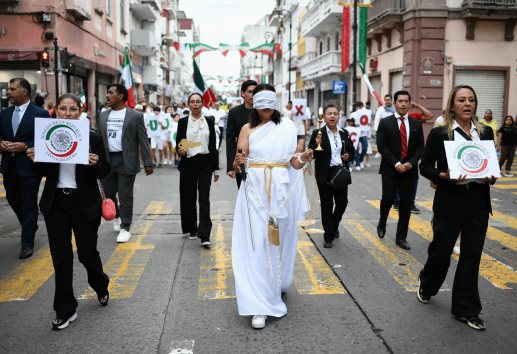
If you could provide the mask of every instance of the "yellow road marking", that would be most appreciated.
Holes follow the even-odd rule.
[[[498,181],[503,182],[513,181],[517,181],[517,177],[500,177],[498,180]]]
[[[228,281],[229,275],[232,275],[232,268],[230,251],[225,242],[223,226],[218,222],[215,238],[211,249],[202,249],[201,254],[200,273],[198,291],[198,297],[202,299],[222,299],[235,298],[235,290],[233,285],[228,286]]]
[[[27,300],[33,296],[41,286],[43,286],[54,273],[54,270],[49,248],[47,245],[35,253],[32,258],[25,260],[7,275],[5,279],[0,280],[0,302],[15,301],[20,301]],[[74,236],[71,241],[74,253],[76,249]]]
[[[355,238],[368,252],[394,279],[398,283],[407,291],[416,291],[418,284],[419,271],[424,267],[409,253],[400,249],[392,243],[385,243],[376,235],[371,230],[373,227],[364,226],[359,222],[360,216],[352,212],[347,212],[349,218],[345,219],[341,223],[351,236]],[[441,289],[446,289],[449,287],[444,283]]]
[[[480,275],[497,287],[503,289],[511,289],[508,284],[517,283],[517,274],[513,268],[503,263],[484,253],[482,255],[480,266]],[[422,237],[429,241],[432,241],[433,235],[432,227],[429,221],[426,221],[416,216],[412,215],[409,224],[409,228]],[[369,200],[368,203],[380,210],[380,200]],[[391,209],[390,212],[390,217],[398,221],[398,213]],[[452,254],[452,256],[456,261],[460,258],[456,254]]]
[[[513,251],[517,251],[517,238],[512,235],[497,229],[497,228],[488,225],[487,236],[489,239],[498,243]],[[508,221],[511,223],[517,223],[516,219],[511,217],[503,217],[503,214],[498,212],[494,212],[494,219],[509,219]],[[432,201],[425,201],[417,203],[427,209],[432,210]]]
[[[0,197],[6,197],[6,193],[4,192],[0,192]]]
[[[126,299],[132,297],[136,289],[152,251],[156,247],[152,244],[143,244],[144,239],[152,228],[154,221],[164,207],[164,202],[152,201],[143,212],[143,216],[148,215],[149,220],[141,221],[137,221],[131,231],[134,238],[137,235],[134,240],[118,245],[106,264],[104,266],[104,272],[110,277],[109,290],[111,299]],[[81,299],[88,298],[97,298],[95,293],[89,286],[86,291],[80,297]]]
[[[498,189],[517,189],[517,184],[508,184],[496,183],[498,184],[494,184],[494,187]]]
[[[294,282],[299,294],[310,295],[332,295],[345,294],[346,292],[344,288],[330,267],[309,239],[306,233],[301,231],[301,228],[298,227],[299,240],[297,245],[298,255],[295,262]]]

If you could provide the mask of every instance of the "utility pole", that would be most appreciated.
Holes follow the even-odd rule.
[[[58,63],[59,55],[59,50],[57,37],[55,37],[53,43],[54,41],[54,66],[55,86],[55,102],[57,103],[59,95],[59,76],[58,78],[59,72],[59,67]]]
[[[353,103],[354,105],[357,100],[356,94],[357,90],[356,84],[357,68],[357,31],[358,27],[357,18],[357,14],[358,0],[354,0],[354,19],[352,27],[353,31],[353,55],[352,78],[352,105]]]
[[[292,21],[291,14],[288,10],[287,12],[289,15],[289,46],[288,44],[289,52],[288,73],[288,101],[291,101],[291,70],[292,50]]]

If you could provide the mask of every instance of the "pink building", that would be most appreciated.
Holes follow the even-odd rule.
[[[449,0],[427,1],[377,0],[372,2],[368,17],[368,54],[367,69],[373,86],[382,96],[404,88],[411,93],[413,99],[430,109],[436,117],[440,115],[452,87],[461,84],[473,86],[478,95],[479,105],[477,113],[481,118],[485,109],[491,109],[499,124],[506,114],[517,115],[517,101],[509,99],[517,96],[517,51],[516,36],[517,0]],[[360,96],[363,101],[372,100],[372,106],[376,106],[374,101],[367,92],[366,85],[362,83]]]

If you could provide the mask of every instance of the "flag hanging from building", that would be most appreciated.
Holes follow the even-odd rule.
[[[368,7],[361,7],[358,9],[359,13],[359,32],[358,59],[358,63],[364,67],[366,67],[367,47],[367,31]]]
[[[214,93],[210,87],[206,88],[204,80],[195,59],[193,59],[193,67],[194,71],[193,74],[193,78],[197,91],[202,95],[203,99],[203,106],[207,107],[211,107],[212,105],[217,99]]]
[[[87,107],[86,100],[85,91],[83,90],[81,90],[80,94],[79,92],[79,97],[81,102],[81,106],[84,111],[85,111]]]
[[[350,28],[351,30],[350,21],[350,8],[344,5],[342,15],[342,21],[341,50],[342,48],[341,57],[341,74],[345,73],[348,68],[350,64]]]
[[[126,104],[129,107],[133,109],[136,105],[133,89],[133,80],[131,68],[131,62],[129,56],[129,49],[127,46],[124,51],[124,57],[122,66],[121,81],[123,81],[124,85],[128,91],[128,98]]]

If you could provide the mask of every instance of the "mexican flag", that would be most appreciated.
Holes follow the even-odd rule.
[[[127,46],[124,51],[124,56],[122,68],[121,81],[123,81],[124,85],[128,91],[128,98],[126,104],[128,107],[133,109],[136,105],[133,89],[133,79],[131,69],[131,64],[129,56],[129,49]]]
[[[193,56],[196,57],[202,53],[202,52],[209,51],[215,51],[219,49],[205,44],[203,43],[191,43],[188,45],[191,50],[193,50]]]
[[[267,55],[272,58],[274,58],[274,56],[275,44],[271,42],[272,43],[265,43],[250,49],[249,50],[249,51],[257,53],[259,53]]]
[[[86,101],[85,91],[83,90],[81,90],[80,94],[79,92],[79,97],[81,102],[81,106],[83,110],[86,110],[87,106]]]
[[[210,87],[206,89],[205,83],[195,59],[193,59],[193,67],[194,71],[193,74],[193,78],[196,88],[197,92],[203,95],[203,106],[207,107],[211,107],[212,105],[217,99],[214,93]]]

